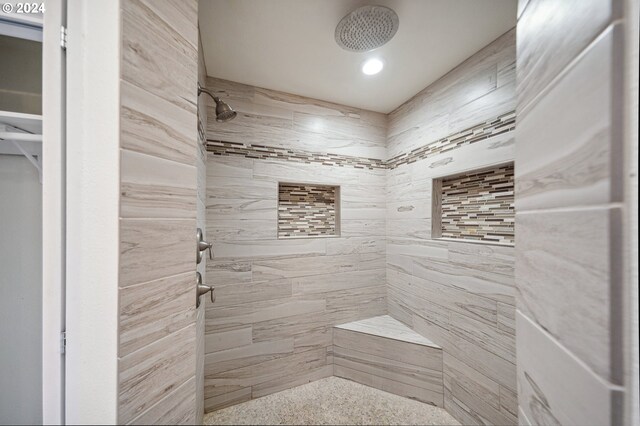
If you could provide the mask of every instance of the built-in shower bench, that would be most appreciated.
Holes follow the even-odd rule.
[[[385,315],[334,326],[333,334],[333,349],[334,375],[395,394],[443,407],[443,361],[442,348],[388,315]]]

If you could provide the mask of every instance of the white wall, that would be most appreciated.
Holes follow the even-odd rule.
[[[118,227],[119,207],[120,67],[120,2],[70,0],[68,4],[67,90],[67,214],[66,313],[67,335],[66,367],[66,423],[71,424],[84,424],[88,423],[113,424],[117,423],[117,407],[118,285],[119,235]]]
[[[41,198],[42,190],[36,169],[22,156],[0,155],[0,379],[0,424],[39,424],[42,420],[42,408],[40,402],[42,378],[41,356],[42,318],[41,280],[42,274],[40,250],[42,238],[42,228],[41,224],[42,208]]]

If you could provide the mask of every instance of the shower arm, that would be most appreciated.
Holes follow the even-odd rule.
[[[201,93],[205,93],[211,97],[216,103],[216,105],[219,101],[219,98],[214,95],[207,89],[202,87],[198,81],[198,97]]]

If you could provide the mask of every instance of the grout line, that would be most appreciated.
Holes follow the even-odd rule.
[[[517,205],[515,213],[517,217],[519,215],[524,215],[542,213],[560,213],[583,212],[594,211],[606,209],[623,209],[625,206],[625,204],[621,202],[614,202],[610,203],[589,205],[575,206],[552,207],[548,208],[532,209],[522,211],[517,209]]]
[[[118,358],[118,363],[119,362],[136,354],[143,350],[147,349],[150,346],[154,345],[175,335],[185,330],[190,327],[196,328],[197,326],[196,322],[193,322],[184,327],[179,329],[156,340],[138,349],[123,356],[118,355],[117,360]],[[197,341],[197,335],[196,338]]]
[[[542,328],[538,323],[523,312],[516,308],[516,320],[517,322],[518,315],[526,321],[539,333],[546,339],[550,341],[554,345],[561,351],[565,353],[575,363],[582,369],[588,373],[602,385],[613,391],[619,391],[624,392],[626,387],[617,385],[606,379],[596,372],[572,351],[565,346],[562,342],[558,340],[556,336]]]
[[[177,387],[172,391],[161,399],[128,422],[127,424],[135,424],[138,419],[146,414],[158,406],[162,403],[167,403],[169,398],[173,398],[181,389],[192,381],[193,381],[195,386],[198,383],[195,376],[188,379]]]

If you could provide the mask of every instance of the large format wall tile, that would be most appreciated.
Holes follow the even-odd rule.
[[[193,112],[179,107],[135,85],[123,80],[121,84],[121,148],[144,153],[190,165],[194,165],[196,144],[196,122]]]
[[[611,335],[612,331],[620,328],[620,324],[614,320],[619,316],[610,314],[608,309],[599,308],[611,304],[610,285],[618,286],[615,273],[619,266],[622,255],[617,235],[610,233],[620,227],[621,211],[615,208],[594,208],[587,210],[571,211],[518,213],[518,226],[516,266],[518,273],[518,307],[525,314],[533,319],[604,378],[611,379],[613,350],[620,350]]]
[[[205,150],[198,145],[198,118],[196,112],[196,83],[198,76],[197,1],[171,1],[123,0],[121,5],[122,27],[121,71],[120,182],[119,341],[119,423],[193,424],[201,421],[203,411],[204,307],[196,311],[194,296],[195,277],[194,240],[196,226],[204,227]],[[200,325],[197,339],[196,322]]]
[[[442,151],[415,158],[388,171],[386,192],[387,198],[386,250],[387,300],[389,314],[442,347],[445,359],[443,406],[464,424],[513,424],[517,422],[515,402],[516,396],[515,336],[513,320],[515,308],[514,248],[457,241],[432,240],[432,195],[434,179],[480,170],[513,162],[516,152],[514,132],[500,129],[468,144],[456,144],[465,137],[476,137],[476,133],[492,125],[479,123],[501,117],[512,121],[516,102],[515,83],[515,30],[511,30],[480,51],[390,114],[388,145],[388,158],[412,151],[419,152],[424,145],[437,146],[450,135],[453,142]],[[473,128],[471,136],[464,134],[466,128]]]
[[[190,326],[157,341],[135,352],[120,359],[119,363],[120,379],[119,418],[121,422],[127,422],[143,412],[168,395],[171,391],[195,376],[195,321]],[[191,406],[190,410],[195,410],[195,406]]]
[[[518,21],[517,51],[518,109],[521,110],[527,107],[549,84],[589,43],[593,41],[604,28],[621,13],[622,2],[615,0],[542,0],[528,2],[525,12]]]
[[[516,171],[516,277],[518,292],[516,327],[518,354],[519,417],[526,423],[597,424],[623,424],[623,392],[625,383],[624,337],[624,272],[626,257],[623,251],[624,207],[623,172],[624,103],[626,96],[623,92],[625,43],[622,1],[567,1],[529,0],[522,12],[518,27],[518,115]],[[500,327],[509,329],[503,314]]]
[[[170,219],[158,220],[130,219],[121,219],[120,224],[120,286],[124,287],[182,273],[195,270],[194,257],[194,238],[195,220],[174,220]]]
[[[514,83],[508,76],[508,70],[515,62],[515,30],[514,28],[484,48],[399,107],[389,115],[389,120],[387,158],[391,158],[419,147],[430,144],[441,138],[463,130],[487,119],[513,110],[515,106]],[[499,85],[498,76],[502,77]]]
[[[131,424],[143,425],[160,424],[197,424],[197,413],[193,409],[194,401],[199,395],[195,391],[196,378],[191,378],[162,400],[134,419]]]
[[[217,301],[208,307],[206,315],[205,410],[211,410],[261,396],[333,374],[332,360],[325,355],[332,344],[332,326],[336,324],[386,314],[385,263],[385,171],[292,162],[274,159],[253,159],[237,156],[220,156],[210,152],[207,162],[207,233],[214,242],[214,260],[207,263],[207,282],[216,287]],[[218,80],[210,81],[221,96],[227,95],[235,108],[263,116],[270,114],[271,126],[240,116],[233,126],[210,128],[208,137],[229,136],[234,132],[263,138],[270,132],[280,132],[277,143],[270,139],[269,145],[289,143],[279,136],[290,134],[271,125],[296,118],[302,127],[310,125],[310,114],[321,113],[323,122],[337,127],[326,131],[331,140],[326,146],[327,151],[339,145],[342,132],[352,131],[357,145],[370,138],[380,138],[380,132],[356,121],[379,124],[379,115],[362,114],[359,118],[344,118],[343,113],[320,101],[296,106],[300,99]],[[341,215],[340,237],[278,239],[277,196],[278,182],[340,186]],[[295,143],[297,148],[320,143],[317,133]],[[370,153],[384,159],[384,147],[372,142]]]
[[[127,150],[121,150],[121,192],[120,213],[121,217],[136,218],[145,218],[156,217],[160,218],[173,217],[196,218],[196,168],[191,166]]]
[[[622,26],[618,25],[605,32],[547,92],[539,101],[518,115],[517,139],[523,142],[517,144],[516,190],[518,211],[547,208],[597,204],[620,201],[622,197],[622,168],[618,166],[622,160],[621,103],[622,80],[615,78],[622,70],[622,56],[616,53],[622,49]]]
[[[193,323],[195,313],[194,294],[193,290],[194,276],[192,272],[186,273],[141,284],[125,287],[120,290],[120,358],[128,354]]]
[[[518,361],[519,403],[527,418],[535,424],[579,424],[584,425],[621,424],[621,392],[592,372],[577,358],[530,320],[518,311],[516,315],[516,322],[518,341]]]
[[[386,154],[386,115],[317,100],[209,77],[207,81],[207,87],[234,107],[238,112],[240,118],[221,126],[211,119],[207,128],[207,137],[212,140],[292,148],[313,152],[330,153],[369,158],[384,159]],[[209,115],[214,116],[212,104]]]
[[[175,22],[168,23],[148,6],[146,1],[130,0],[122,3],[122,40],[123,44],[122,55],[122,79],[139,87],[191,113],[190,119],[184,125],[191,123],[194,132],[196,128],[196,91],[193,84],[197,81],[197,35],[187,28],[181,35],[172,28],[179,24]],[[191,5],[188,17],[181,17],[184,22],[188,21],[191,28],[197,20],[197,8],[193,6],[193,1]],[[185,37],[196,35],[196,38],[188,41]],[[172,18],[180,15],[168,13]]]
[[[336,326],[333,331],[333,349],[334,375],[346,378],[393,393],[436,405],[442,407],[443,397],[442,366],[442,350],[431,342],[387,315]]]

